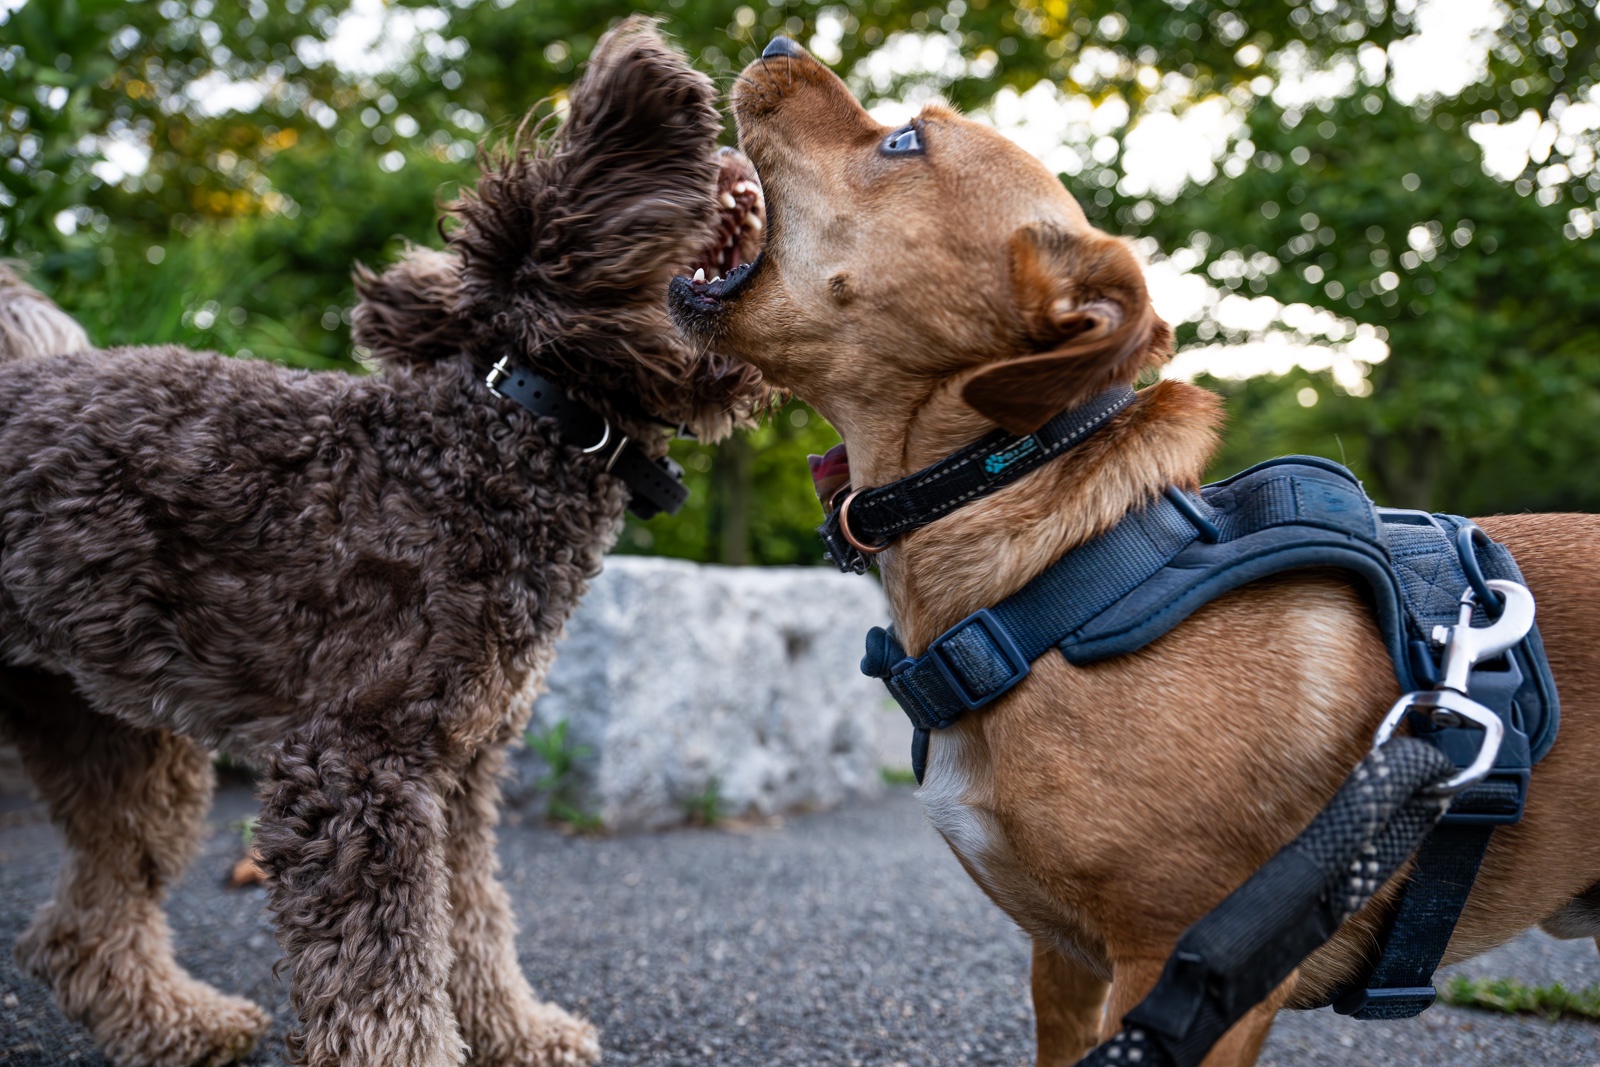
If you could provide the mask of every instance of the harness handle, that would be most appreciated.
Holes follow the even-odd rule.
[[[1492,620],[1499,617],[1505,606],[1505,599],[1491,587],[1480,566],[1475,549],[1478,544],[1490,547],[1493,543],[1485,532],[1473,522],[1465,522],[1456,533],[1456,545],[1460,564],[1477,599]]]

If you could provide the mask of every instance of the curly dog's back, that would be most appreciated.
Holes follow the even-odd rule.
[[[457,375],[390,373],[378,379],[302,372],[168,347],[70,353],[8,365],[0,377],[0,654],[6,662],[70,674],[96,705],[142,725],[168,726],[210,744],[257,746],[336,704],[390,716],[397,705],[450,686],[450,679],[481,674],[491,653],[478,630],[487,614],[534,622],[527,635],[553,633],[565,611],[548,606],[552,583],[570,598],[599,565],[601,520],[589,501],[592,492],[540,449],[507,435],[495,406],[468,398]],[[494,649],[519,664],[517,686],[531,666],[531,647]],[[498,587],[509,573],[541,576],[515,593]],[[396,676],[397,661],[433,677]],[[539,508],[520,498],[538,491],[546,499]]]

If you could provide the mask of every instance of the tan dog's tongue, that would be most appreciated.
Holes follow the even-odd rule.
[[[839,443],[820,456],[811,453],[807,458],[818,497],[822,504],[825,514],[831,513],[833,499],[840,489],[850,482],[850,472],[845,444]]]

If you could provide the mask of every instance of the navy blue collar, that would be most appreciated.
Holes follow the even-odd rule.
[[[521,405],[537,417],[554,419],[562,442],[576,448],[583,454],[605,456],[604,472],[621,479],[630,491],[629,510],[644,520],[662,512],[675,515],[689,496],[682,469],[669,458],[651,459],[635,442],[612,426],[609,420],[574,398],[558,384],[510,360],[508,355],[495,364],[485,379],[485,384],[497,393]]]
[[[1061,412],[1033,434],[1020,436],[999,429],[937,462],[902,479],[880,487],[859,489],[846,485],[835,494],[834,506],[818,532],[832,561],[844,572],[865,573],[873,556],[890,546],[895,539],[931,523],[965,504],[991,494],[1086,440],[1135,400],[1135,391],[1126,385],[1116,385],[1076,407]]]

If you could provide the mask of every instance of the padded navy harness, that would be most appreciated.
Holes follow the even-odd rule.
[[[1404,693],[1437,684],[1441,668],[1429,639],[1435,627],[1455,624],[1464,588],[1476,590],[1480,623],[1500,602],[1487,579],[1523,580],[1509,552],[1465,518],[1375,507],[1349,469],[1318,457],[1292,456],[1266,462],[1193,494],[1173,487],[1098,537],[1070,551],[1011,597],[972,614],[935,638],[921,656],[907,656],[890,629],[872,628],[862,671],[883,679],[914,725],[913,770],[922,781],[929,735],[1002,696],[1029,674],[1032,661],[1055,649],[1076,666],[1134,652],[1165,634],[1211,599],[1268,575],[1312,567],[1352,572],[1366,591]],[[1335,1010],[1364,1019],[1396,1019],[1417,1015],[1435,1000],[1432,978],[1470,890],[1493,828],[1520,820],[1532,767],[1553,745],[1560,717],[1557,695],[1536,627],[1506,655],[1477,666],[1470,675],[1470,693],[1502,719],[1506,732],[1490,776],[1457,795],[1418,852],[1416,867],[1380,937],[1381,952],[1364,978],[1334,997]],[[1452,727],[1425,731],[1427,739],[1460,767],[1472,762],[1482,731]]]

